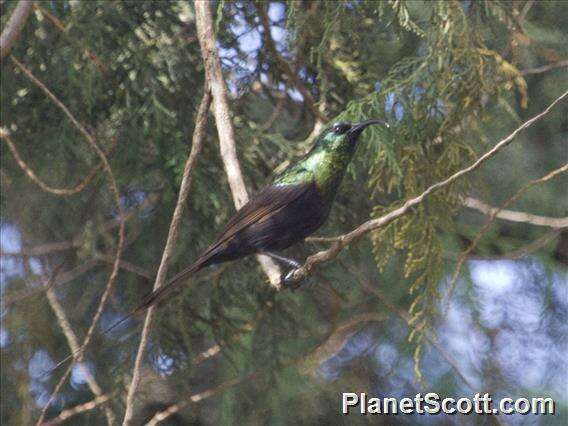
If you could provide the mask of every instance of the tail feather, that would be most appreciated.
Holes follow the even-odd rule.
[[[154,304],[158,302],[177,288],[185,278],[197,272],[208,264],[204,261],[200,259],[193,264],[177,274],[164,285],[146,296],[141,303],[133,312],[134,315],[144,311]]]

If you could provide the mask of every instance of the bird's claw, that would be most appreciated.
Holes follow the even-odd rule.
[[[293,291],[297,290],[305,284],[307,280],[303,278],[298,279],[294,277],[295,272],[299,269],[296,268],[292,269],[286,273],[282,273],[280,281],[282,286],[289,289]]]

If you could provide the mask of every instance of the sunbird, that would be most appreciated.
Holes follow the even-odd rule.
[[[388,124],[380,120],[369,120],[358,123],[338,122],[323,130],[318,136],[311,150],[297,162],[289,166],[266,187],[259,192],[231,217],[217,239],[189,266],[177,274],[163,286],[146,296],[138,307],[102,332],[106,334],[130,318],[142,312],[163,298],[181,284],[185,278],[208,266],[239,259],[257,253],[265,254],[294,268],[281,277],[282,284],[294,284],[289,282],[295,269],[301,267],[298,262],[275,253],[298,243],[321,227],[326,220],[346,170],[356,150],[358,140],[364,129],[370,125],[378,124],[389,128]],[[61,361],[46,374],[54,370],[80,352],[82,348]]]
[[[267,186],[259,192],[231,217],[217,239],[199,256],[195,262],[180,272],[164,285],[147,296],[135,312],[143,311],[171,292],[187,277],[208,266],[235,260],[258,253],[267,255],[294,268],[280,278],[283,285],[287,285],[295,269],[301,267],[298,262],[275,253],[285,249],[303,240],[322,226],[328,217],[334,200],[345,172],[356,150],[358,140],[364,129],[370,125],[377,124],[389,127],[387,123],[380,120],[368,120],[358,123],[338,122],[320,132],[310,151],[298,161],[290,165]]]

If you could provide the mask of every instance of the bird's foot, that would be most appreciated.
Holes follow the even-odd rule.
[[[290,270],[286,273],[281,274],[280,282],[283,288],[289,289],[293,291],[297,290],[301,288],[305,288],[311,281],[309,278],[297,279],[293,276],[297,269],[296,268]]]

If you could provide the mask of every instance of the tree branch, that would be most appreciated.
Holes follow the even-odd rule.
[[[295,87],[299,90],[309,108],[318,122],[327,123],[329,120],[322,111],[317,108],[315,101],[312,95],[299,78],[290,65],[280,54],[277,49],[274,41],[272,38],[270,30],[271,25],[269,17],[262,2],[255,1],[254,4],[261,21],[263,28],[263,36],[266,45],[277,64]]]
[[[49,303],[56,316],[57,321],[65,336],[71,351],[75,354],[79,354],[79,342],[76,335],[73,330],[64,311],[55,294],[53,288],[48,288],[46,294]],[[90,372],[84,365],[80,363],[79,367],[84,375],[88,385],[95,397],[101,398],[103,395],[102,389]],[[115,422],[115,416],[111,409],[105,405],[104,410],[109,426],[112,426]]]
[[[18,165],[28,176],[28,177],[42,189],[47,192],[55,195],[64,196],[70,196],[82,192],[94,178],[99,170],[103,167],[101,162],[91,169],[85,178],[77,185],[71,188],[55,188],[43,182],[35,173],[23,160],[19,154],[7,128],[1,127],[0,123],[0,137],[8,146]],[[106,153],[107,157],[116,146],[116,139],[113,139],[113,145]]]
[[[211,94],[206,84],[197,115],[190,153],[185,164],[180,190],[170,226],[167,239],[153,289],[155,291],[161,287],[165,281],[172,253],[175,246],[177,236],[178,228],[189,192],[192,179],[192,173],[198,156],[201,151],[207,119],[207,115],[211,102]],[[140,381],[141,368],[150,332],[151,325],[154,317],[155,305],[151,305],[148,309],[146,314],[140,342],[134,365],[131,382],[128,391],[126,402],[126,408],[123,423],[125,426],[131,423],[134,412],[134,401],[137,388]]]
[[[527,75],[538,74],[542,73],[558,68],[563,68],[568,67],[568,60],[562,60],[564,61],[560,61],[548,64],[538,67],[526,69],[520,71],[520,74],[524,76]]]
[[[487,231],[500,212],[519,198],[531,188],[536,185],[542,184],[559,175],[568,171],[568,163],[542,177],[537,179],[531,180],[511,197],[499,208],[491,210],[485,223],[467,249],[463,251],[459,258],[455,269],[450,280],[448,287],[446,311],[448,309],[458,278],[467,257],[473,251]]]
[[[41,426],[53,426],[58,425],[64,422],[68,419],[74,416],[91,410],[109,401],[110,397],[107,393],[106,395],[101,395],[88,402],[75,406],[69,409],[63,411],[56,417],[46,422],[41,424]]]
[[[256,377],[257,373],[253,372],[245,376],[228,380],[213,388],[196,394],[194,394],[179,402],[170,406],[166,409],[155,414],[150,421],[145,424],[145,426],[154,426],[171,416],[177,413],[191,404],[196,403],[216,395],[224,391]]]
[[[457,172],[446,179],[432,185],[419,195],[406,201],[402,206],[381,217],[367,221],[348,233],[338,237],[338,240],[329,249],[318,252],[308,257],[303,266],[297,269],[293,272],[292,281],[299,282],[307,276],[320,264],[334,259],[345,247],[366,234],[377,229],[384,227],[404,215],[410,212],[417,205],[421,203],[432,193],[449,185],[463,176],[477,169],[488,160],[493,157],[511,142],[520,132],[534,124],[537,121],[548,114],[556,105],[568,96],[568,90],[556,99],[543,111],[525,122],[505,138],[498,142],[492,149],[488,151],[479,158],[471,165]]]
[[[8,252],[0,251],[0,256],[40,256],[81,247],[85,244],[85,237],[83,233],[80,233],[70,240],[40,244],[29,248],[25,248],[17,252]],[[120,226],[121,222],[127,222],[133,218],[140,211],[153,206],[157,203],[157,200],[150,200],[151,197],[147,197],[140,205],[126,213],[121,218],[113,218],[103,223],[99,228],[95,230],[95,234],[102,234]]]
[[[464,205],[487,215],[495,214],[496,218],[502,219],[514,222],[526,223],[537,226],[541,226],[553,228],[561,228],[568,227],[568,217],[562,218],[557,218],[534,215],[529,213],[507,210],[491,206],[477,199],[470,197],[464,198]]]
[[[35,10],[39,11],[43,15],[60,31],[68,37],[68,29],[59,18],[51,13],[40,5],[39,2],[34,2],[33,6]],[[108,69],[103,63],[98,56],[87,48],[84,48],[84,52],[98,68],[100,72],[104,75],[108,73]],[[74,39],[70,39],[74,42],[77,41]]]
[[[118,275],[120,260],[124,243],[124,232],[125,224],[122,206],[120,202],[120,196],[117,184],[111,167],[105,154],[96,142],[94,138],[61,101],[28,69],[15,58],[11,56],[12,61],[26,76],[30,80],[43,91],[46,96],[50,98],[53,102],[68,118],[76,128],[84,137],[95,152],[99,157],[103,168],[108,177],[110,189],[116,205],[119,224],[118,239],[114,264],[98,306],[81,348],[81,353],[77,356],[76,360],[81,360],[85,349],[88,345],[111,292],[114,283]],[[40,424],[49,405],[53,400],[57,391],[59,390],[71,371],[71,366],[59,382],[52,396],[44,408],[39,422]]]
[[[497,255],[489,255],[485,256],[481,255],[468,255],[466,259],[473,260],[517,260],[535,252],[545,246],[556,238],[560,234],[561,230],[557,228],[553,228],[542,236],[535,240],[512,251]],[[455,260],[460,257],[456,254],[445,254],[446,258]]]
[[[235,135],[229,106],[226,83],[223,77],[215,41],[215,37],[210,3],[206,1],[194,1],[198,37],[206,72],[206,78],[209,82],[213,99],[213,111],[216,123],[219,139],[220,152],[235,206],[239,210],[249,199],[236,151]],[[257,255],[258,260],[273,287],[280,290],[280,269],[271,259],[263,255]]]
[[[16,6],[0,37],[0,60],[4,60],[11,50],[20,34],[32,9],[32,0],[20,0]]]

